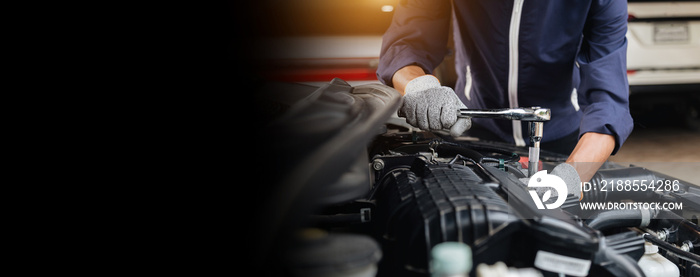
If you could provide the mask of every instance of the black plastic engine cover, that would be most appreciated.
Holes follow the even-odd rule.
[[[380,227],[381,236],[384,240],[384,250],[387,254],[380,271],[389,272],[395,274],[424,273],[428,271],[428,260],[429,250],[436,244],[446,241],[460,241],[472,246],[476,263],[481,262],[493,263],[497,261],[507,260],[508,251],[502,251],[509,248],[511,233],[518,229],[517,219],[509,215],[509,206],[474,170],[467,166],[455,164],[429,164],[420,159],[416,159],[411,169],[395,170],[383,179],[376,202],[381,208],[377,215],[383,218],[378,222],[386,222],[385,226]]]

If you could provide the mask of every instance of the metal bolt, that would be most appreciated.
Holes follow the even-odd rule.
[[[668,236],[668,229],[665,228],[657,232],[657,238],[663,241],[667,241],[666,240]]]
[[[692,242],[686,240],[680,248],[682,250],[688,252],[692,251],[693,247],[693,246]]]
[[[372,164],[372,168],[377,171],[378,171],[382,170],[385,166],[383,160],[379,159],[375,159]]]

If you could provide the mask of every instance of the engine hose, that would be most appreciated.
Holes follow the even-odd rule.
[[[648,201],[656,197],[653,189],[647,190],[641,190],[635,191],[614,189],[617,184],[623,184],[637,182],[644,180],[649,184],[658,182],[664,180],[653,172],[641,167],[629,167],[631,168],[613,169],[607,169],[599,170],[593,177],[587,187],[584,184],[583,195],[583,199],[592,202],[599,202],[614,201],[628,199],[640,201]]]
[[[610,248],[608,248],[604,251],[604,255],[609,262],[604,267],[615,276],[628,276],[641,277],[646,276],[642,270],[637,263],[631,257],[617,252]]]
[[[684,257],[688,259],[695,260],[700,260],[700,255],[690,252],[684,251],[677,247],[665,241],[659,239],[653,235],[645,232],[642,236],[645,240],[657,245],[659,247],[669,252],[671,252],[681,257]]]
[[[656,212],[655,210],[641,209],[630,209],[628,210],[616,210],[604,211],[594,215],[589,219],[586,222],[589,227],[599,230],[603,230],[620,227],[646,227],[655,216]]]
[[[621,237],[617,235],[614,236],[604,237],[600,241],[599,247],[594,257],[594,263],[600,266],[610,273],[613,276],[631,276],[629,277],[645,276],[645,275],[637,263],[638,258],[634,258],[629,252],[630,248],[634,248],[633,245],[641,243],[633,233],[632,236],[625,236]],[[595,276],[600,275],[600,272],[589,272],[590,276]]]

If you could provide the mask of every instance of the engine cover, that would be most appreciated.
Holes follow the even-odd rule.
[[[477,257],[485,262],[492,263],[507,259],[508,252],[500,250],[510,244],[510,236],[501,236],[496,233],[511,233],[517,230],[517,220],[509,215],[508,205],[476,172],[466,165],[454,164],[429,164],[417,158],[410,169],[396,170],[379,185],[383,188],[377,198],[378,206],[382,208],[378,213],[383,218],[378,220],[387,222],[385,230],[381,230],[385,239],[385,251],[390,252],[384,256],[392,260],[385,261],[386,270],[395,271],[407,270],[422,273],[427,272],[429,251],[436,244],[447,241],[460,241],[475,247],[476,251],[486,250]],[[493,240],[501,237],[506,238],[502,240]]]

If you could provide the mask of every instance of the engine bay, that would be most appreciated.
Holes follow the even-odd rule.
[[[260,90],[258,102],[266,116],[260,142],[268,148],[254,164],[275,164],[273,172],[257,171],[264,209],[254,215],[255,261],[268,275],[285,276],[433,276],[439,260],[434,252],[443,243],[456,243],[468,249],[468,256],[458,261],[470,276],[652,276],[658,268],[645,262],[648,257],[661,257],[675,267],[664,273],[679,276],[700,276],[700,187],[641,167],[624,167],[607,161],[590,182],[581,183],[578,191],[535,189],[534,182],[546,181],[546,175],[528,176],[527,148],[496,142],[456,139],[444,133],[422,131],[410,127],[393,116],[401,102],[400,95],[391,88],[377,84],[351,86],[338,78],[321,87],[292,84],[271,84]],[[542,150],[539,156],[541,170],[551,173],[566,161],[566,156]],[[635,184],[634,180],[645,180],[671,189],[625,191],[601,189],[606,186]],[[589,209],[582,203],[609,203],[624,203],[600,209]],[[679,204],[683,209],[663,209],[667,203]],[[643,202],[657,205],[635,206]]]

